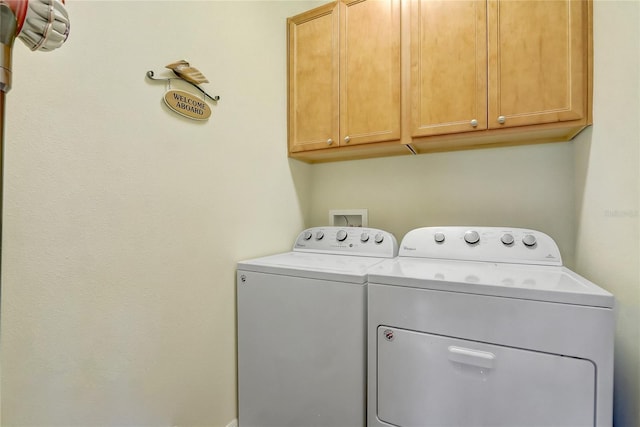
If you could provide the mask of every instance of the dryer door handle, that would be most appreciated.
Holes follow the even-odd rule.
[[[454,346],[448,346],[449,356],[449,360],[463,364],[471,365],[488,369],[492,369],[494,361],[496,357],[493,353]]]

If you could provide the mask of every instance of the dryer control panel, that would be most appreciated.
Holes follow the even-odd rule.
[[[458,260],[492,262],[562,266],[562,261],[560,251],[554,240],[549,236],[539,231],[519,228],[466,226],[447,226],[443,227],[426,227],[415,229],[406,234],[400,246],[399,255],[405,257],[411,257]]]
[[[386,231],[372,228],[348,227],[336,227],[329,226],[309,228],[299,234],[293,247],[293,251],[302,252],[327,253],[347,255],[387,258],[392,258],[398,255],[398,244],[394,235]]]

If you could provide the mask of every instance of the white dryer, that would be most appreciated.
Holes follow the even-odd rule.
[[[238,398],[240,427],[364,427],[366,418],[366,308],[367,272],[372,266],[397,255],[398,245],[394,235],[381,230],[368,228],[317,227],[303,231],[297,238],[291,252],[240,262],[237,270],[238,350]]]
[[[429,426],[554,427],[610,426],[612,422],[614,319],[612,295],[563,266],[557,245],[549,236],[537,231],[512,228],[475,227],[431,227],[412,230],[402,240],[398,257],[375,266],[369,272],[368,307],[368,426],[425,427]]]

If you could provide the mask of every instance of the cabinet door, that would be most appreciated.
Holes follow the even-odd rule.
[[[289,114],[288,134],[290,153],[338,146],[339,130],[339,33],[338,4],[332,3],[288,19],[288,71],[289,81],[288,92]]]
[[[457,1],[412,0],[411,5],[410,20],[410,37],[411,77],[410,92],[412,121],[411,132],[413,137],[465,132],[487,128],[487,100],[486,77],[487,61],[486,38],[486,1],[465,0]]]
[[[340,13],[341,29],[340,83],[341,90],[340,145],[351,145],[400,139],[400,0],[343,0]]]
[[[488,0],[489,45],[489,128],[509,127],[584,119],[586,115],[587,56],[586,52],[587,34],[587,2],[583,0],[527,0],[523,1],[501,0]]]

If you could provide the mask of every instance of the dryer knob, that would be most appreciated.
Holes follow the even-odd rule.
[[[436,243],[443,243],[445,240],[445,234],[441,232],[436,232],[434,235],[434,239]]]
[[[467,243],[472,245],[477,243],[480,241],[480,237],[477,231],[471,230],[467,231],[464,235],[464,239]]]
[[[381,233],[377,233],[374,238],[375,243],[377,244],[381,244],[384,240],[384,235]]]
[[[522,241],[524,245],[528,247],[532,247],[536,245],[537,241],[536,237],[534,235],[530,234],[526,234],[523,238]]]
[[[337,233],[336,237],[338,241],[342,242],[342,241],[346,240],[347,236],[347,232],[344,230],[339,230]]]
[[[323,231],[318,231],[315,236],[316,240],[322,240],[324,236],[324,235]]]
[[[312,236],[312,233],[309,231],[305,231],[302,236],[304,240],[310,240]]]
[[[361,242],[367,242],[369,240],[369,236],[368,233],[364,232],[363,232],[360,237]]]
[[[502,235],[501,240],[502,243],[507,246],[511,245],[514,243],[514,239],[513,235],[509,233],[506,233]]]

